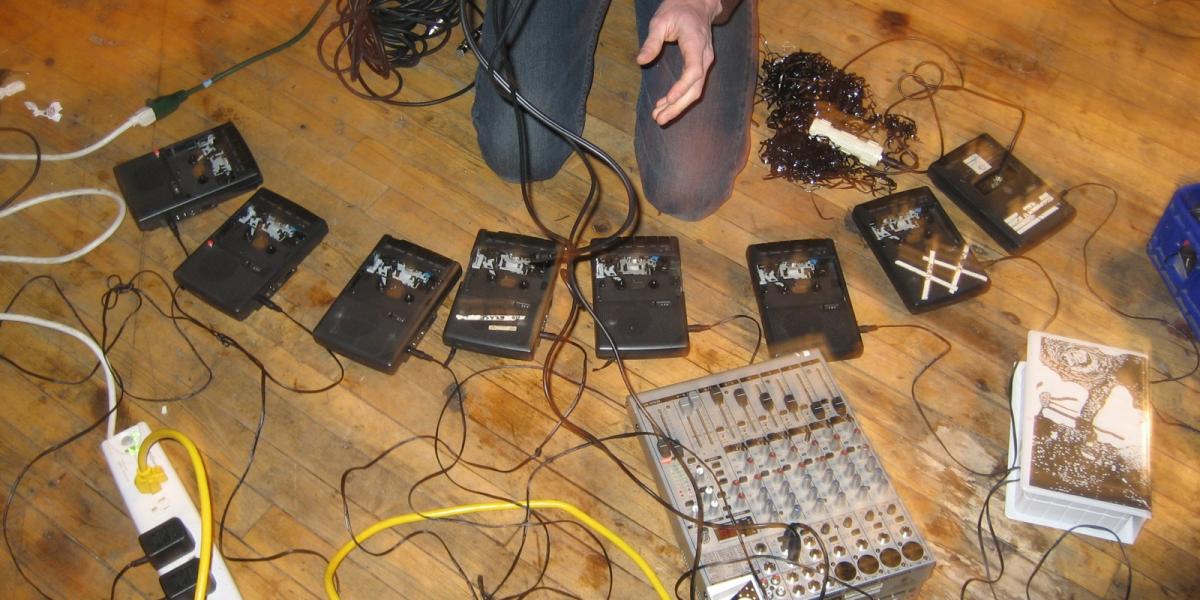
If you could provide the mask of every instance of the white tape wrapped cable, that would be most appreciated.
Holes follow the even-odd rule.
[[[109,364],[105,355],[97,343],[88,336],[76,329],[60,323],[26,315],[13,313],[0,312],[0,322],[7,321],[18,322],[54,330],[72,336],[88,347],[96,356],[101,366],[101,370],[105,378],[106,388],[108,416],[107,425],[107,438],[111,438],[115,434],[116,414],[116,384]]]
[[[109,190],[94,188],[86,188],[45,194],[16,204],[0,212],[0,220],[31,207],[47,202],[65,198],[85,196],[103,196],[112,200],[117,206],[117,213],[111,224],[96,238],[76,251],[64,255],[51,257],[21,256],[0,254],[0,263],[49,264],[58,264],[65,263],[85,255],[93,250],[113,235],[125,217],[126,211],[126,206],[122,197],[116,193]]]
[[[881,145],[871,140],[864,140],[844,131],[835,128],[831,122],[815,117],[808,133],[812,136],[828,138],[832,144],[845,153],[855,157],[864,165],[873,166],[881,161],[883,154],[883,149]]]

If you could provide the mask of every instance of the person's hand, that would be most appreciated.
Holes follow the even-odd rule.
[[[681,76],[664,97],[657,100],[651,115],[661,125],[665,125],[678,116],[701,96],[708,71],[714,60],[714,52],[712,42],[712,22],[721,12],[721,0],[664,0],[650,22],[648,35],[636,58],[639,65],[647,65],[661,54],[664,42],[677,42],[685,65]]]

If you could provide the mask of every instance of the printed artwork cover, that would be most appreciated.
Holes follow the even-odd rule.
[[[1145,354],[1037,332],[1030,332],[1022,410],[1022,470],[1026,485],[1143,510],[1150,510],[1150,478],[1149,455],[1150,411],[1147,375],[1147,358]]]

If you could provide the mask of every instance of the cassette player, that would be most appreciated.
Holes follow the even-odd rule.
[[[386,373],[394,373],[408,357],[407,349],[417,345],[435,318],[439,307],[461,275],[461,266],[452,260],[409,242],[384,235],[355,273],[314,330],[314,337],[321,345],[367,366]]]
[[[555,278],[562,259],[558,245],[553,241],[519,234],[481,230],[477,236],[463,281],[455,298],[443,335],[444,342],[450,346],[498,356],[528,360],[533,357],[550,306]]]
[[[614,346],[623,359],[672,357],[686,355],[690,347],[682,278],[679,245],[676,236],[627,238],[614,247],[594,256],[591,262],[593,281],[593,305],[599,322],[607,332],[607,337],[598,325],[595,329],[595,347],[597,357],[605,359],[615,358]]]
[[[967,299],[982,293],[990,286],[990,280],[976,259],[971,245],[967,243],[929,188],[922,187],[896,193],[858,205],[851,211],[854,222],[908,310],[914,315]]]
[[[1068,223],[1074,215],[1074,209],[1052,191],[1045,182],[989,135],[983,134],[948,153],[929,167],[928,173],[934,184],[978,224],[988,235],[1009,252],[1020,252],[1038,243]]]
[[[831,360],[852,358],[862,353],[862,341],[835,245],[832,239],[808,239],[757,244],[747,247],[747,258],[751,279],[770,355],[774,357],[816,347]]]
[[[114,168],[115,178],[132,216],[140,229],[149,230],[193,216],[237,195],[252,190],[263,182],[261,171],[240,133],[232,123],[225,124],[123,163]]]
[[[265,188],[261,188],[190,255],[173,273],[181,287],[191,292],[209,304],[239,320],[244,319],[262,305],[262,301],[270,298],[296,270],[305,257],[316,247],[329,231],[325,221],[293,202]]]

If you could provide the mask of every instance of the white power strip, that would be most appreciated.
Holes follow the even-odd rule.
[[[151,448],[147,456],[149,464],[161,466],[166,476],[159,492],[152,494],[142,493],[135,485],[138,452],[142,441],[152,432],[144,421],[102,442],[101,448],[138,533],[142,534],[175,517],[180,519],[192,537],[195,547],[192,551],[159,569],[159,574],[163,575],[199,556],[201,520],[196,507],[161,447],[157,445]],[[241,600],[241,595],[214,542],[210,581],[216,586],[207,597],[212,600]]]

